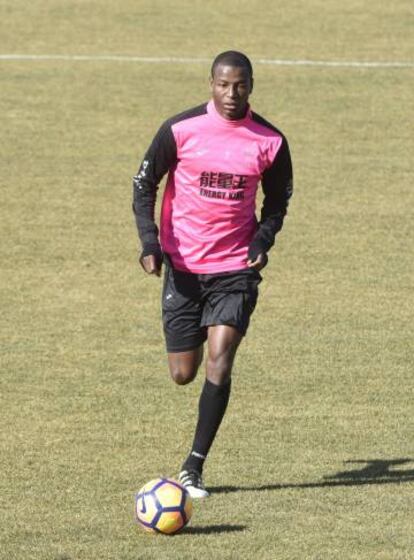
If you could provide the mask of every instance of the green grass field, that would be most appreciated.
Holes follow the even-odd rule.
[[[99,60],[0,60],[1,203],[0,558],[6,560],[231,560],[407,560],[414,557],[413,494],[414,483],[413,302],[413,67],[255,66],[254,109],[279,126],[290,140],[295,174],[295,192],[286,224],[264,274],[259,304],[236,361],[232,399],[204,473],[212,498],[196,505],[190,528],[173,538],[143,534],[133,520],[134,493],[147,481],[159,475],[174,476],[190,445],[203,374],[189,387],[176,387],[169,379],[160,322],[160,280],[145,276],[137,266],[137,236],[131,210],[131,179],[157,127],[167,117],[208,99],[208,62],[153,63]],[[280,2],[198,0],[105,2],[73,0],[19,0],[0,3],[0,54],[167,56],[208,58],[230,47],[245,51],[253,59],[414,62],[414,10],[411,0],[394,2],[321,0]]]

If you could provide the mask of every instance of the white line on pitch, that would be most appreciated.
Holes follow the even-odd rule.
[[[155,64],[160,63],[209,63],[212,59],[206,58],[176,57],[151,57],[119,55],[71,55],[63,54],[52,55],[46,54],[40,55],[32,54],[0,54],[0,61],[16,60],[23,61],[61,60],[64,61],[110,61],[151,63]],[[255,64],[286,66],[350,67],[361,68],[414,68],[414,62],[410,61],[336,61],[300,60],[266,59],[252,59]]]

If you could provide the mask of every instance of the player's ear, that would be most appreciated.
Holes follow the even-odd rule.
[[[209,81],[210,91],[214,90],[213,89],[213,82],[214,80],[212,75],[209,76]]]
[[[252,76],[250,79],[250,90],[249,94],[251,94],[253,90],[254,80]]]

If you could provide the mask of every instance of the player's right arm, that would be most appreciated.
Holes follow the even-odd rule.
[[[158,131],[145,155],[136,175],[133,179],[133,210],[142,247],[142,251],[139,260],[144,269],[147,273],[160,275],[162,261],[162,252],[158,237],[159,230],[155,222],[155,206],[158,187],[163,176],[175,165],[177,157],[176,144],[169,121],[166,121]]]

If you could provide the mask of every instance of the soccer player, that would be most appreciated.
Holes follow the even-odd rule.
[[[248,328],[250,317],[256,304],[261,276],[259,271],[267,264],[267,254],[283,224],[292,190],[292,166],[287,140],[279,130],[251,110],[248,100],[253,88],[253,67],[245,55],[236,51],[228,51],[218,55],[212,64],[210,82],[212,97],[210,101],[171,118],[164,122],[154,138],[133,181],[133,207],[142,248],[139,260],[146,273],[160,276],[163,261],[165,266],[162,300],[162,313],[169,368],[173,380],[181,386],[193,381],[203,360],[203,345],[207,346],[206,377],[199,401],[199,414],[191,449],[181,468],[179,479],[194,499],[209,496],[202,482],[203,465],[224,415],[230,396],[232,367],[237,349]],[[163,197],[159,232],[154,216],[157,188],[163,176],[169,173]],[[255,202],[259,181],[264,194],[260,222],[255,217]]]

